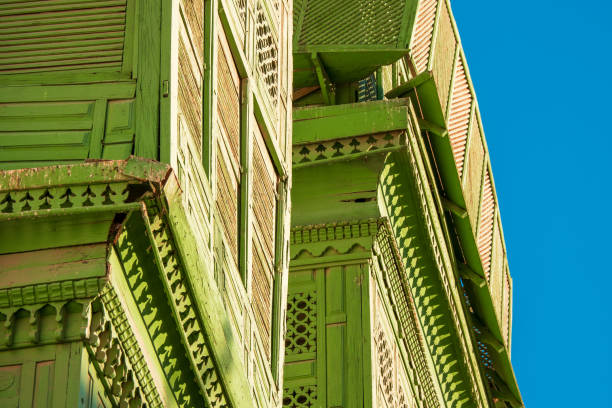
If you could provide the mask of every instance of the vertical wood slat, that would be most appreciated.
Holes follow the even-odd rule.
[[[101,6],[97,0],[87,0],[70,2],[52,1],[11,2],[0,9],[0,74],[10,74],[87,69],[98,71],[109,71],[120,72],[122,67],[126,24],[126,16],[127,0],[119,0],[106,2]]]
[[[473,99],[471,90],[469,86],[464,63],[463,57],[460,53],[454,72],[453,87],[451,97],[448,124],[449,137],[459,177],[461,178],[463,173],[466,146]]]
[[[492,182],[489,169],[487,168],[485,173],[481,196],[478,231],[477,236],[477,244],[479,253],[487,280],[490,282],[491,252],[493,237],[493,227],[495,212],[495,200],[492,186]]]
[[[411,53],[417,72],[424,72],[429,65],[429,62],[431,50],[436,12],[438,5],[438,0],[421,0],[418,7],[414,31],[411,40]]]

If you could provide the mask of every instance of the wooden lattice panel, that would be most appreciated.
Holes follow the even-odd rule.
[[[279,76],[279,47],[277,35],[272,28],[270,19],[261,1],[257,1],[255,12],[255,67],[271,108],[272,119],[276,121],[278,118]]]
[[[314,291],[293,293],[288,296],[287,315],[287,330],[285,342],[285,349],[286,355],[292,355],[316,352],[317,327],[316,323],[317,315],[317,303],[316,292]]]
[[[307,385],[305,386],[289,386],[284,388],[283,407],[288,408],[307,408],[314,407],[317,401],[317,397],[316,386],[312,385]]]

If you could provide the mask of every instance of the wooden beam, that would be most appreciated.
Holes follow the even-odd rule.
[[[431,72],[423,72],[415,77],[393,89],[386,93],[385,96],[389,99],[403,96],[412,91],[420,85],[432,79],[432,75]]]
[[[448,130],[422,118],[419,118],[418,121],[420,128],[436,135],[442,138],[448,136]]]
[[[445,197],[441,197],[442,207],[443,205],[444,209],[449,211],[461,218],[464,219],[468,216],[467,210]]]
[[[311,60],[315,68],[316,73],[322,93],[323,98],[327,105],[335,105],[335,86],[332,81],[331,81],[319,56],[315,51],[311,55]]]
[[[293,100],[294,102],[306,96],[315,91],[320,89],[320,86],[309,86],[311,87],[307,87],[301,88],[293,92]]]
[[[472,270],[467,264],[460,263],[458,267],[460,275],[463,279],[469,280],[473,283],[480,288],[484,288],[486,285],[485,279]]]

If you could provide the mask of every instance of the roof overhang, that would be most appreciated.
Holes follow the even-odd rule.
[[[169,166],[154,161],[131,158],[123,161],[93,161],[75,165],[65,165],[5,171],[0,172],[0,223],[3,233],[0,240],[0,255],[76,245],[102,244],[107,248],[102,274],[120,275],[128,293],[133,296],[136,311],[142,321],[146,321],[150,348],[154,351],[163,369],[161,373],[176,402],[192,404],[203,399],[211,406],[222,405],[247,408],[253,406],[250,388],[242,362],[234,357],[241,353],[230,328],[231,324],[206,257],[207,251],[194,237],[182,206],[182,194],[177,181]]]

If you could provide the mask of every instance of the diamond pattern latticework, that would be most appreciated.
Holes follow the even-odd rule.
[[[285,344],[286,355],[316,352],[316,294],[314,292],[296,293],[289,295],[287,310],[287,332]]]
[[[260,75],[273,107],[277,106],[279,80],[279,75],[278,46],[277,41],[272,32],[268,18],[264,9],[259,2],[256,8],[256,25],[255,29],[256,37],[256,63],[257,69]]]
[[[381,389],[387,402],[388,406],[394,406],[393,356],[393,354],[387,337],[381,325],[378,325],[376,332],[376,352],[379,371],[379,386]]]
[[[291,408],[314,407],[317,399],[316,390],[316,386],[311,385],[309,386],[305,386],[285,387],[284,391],[283,402],[283,407]]]
[[[243,28],[245,27],[246,23],[247,0],[234,0],[234,3],[238,12],[240,22]]]
[[[405,5],[405,0],[335,0],[331,2],[327,0],[311,0],[306,3],[305,15],[299,35],[299,45],[322,45],[326,44],[349,45],[397,45],[402,19],[397,17],[402,15]],[[339,26],[338,22],[343,22]]]
[[[398,314],[404,337],[406,339],[409,352],[411,357],[410,364],[410,370],[417,375],[416,377],[423,394],[422,397],[429,408],[440,407],[436,396],[432,378],[428,373],[427,364],[424,357],[425,354],[424,341],[419,334],[419,328],[413,301],[408,297],[408,302],[402,302],[397,305]],[[383,256],[384,264],[384,268],[388,274],[389,286],[396,299],[401,299],[403,296],[410,296],[409,292],[403,292],[409,282],[405,282],[405,276],[401,274],[401,267],[396,263],[391,261],[396,257],[393,255],[394,249],[392,239],[384,233],[385,229],[381,229],[381,233],[377,239],[377,243]]]

